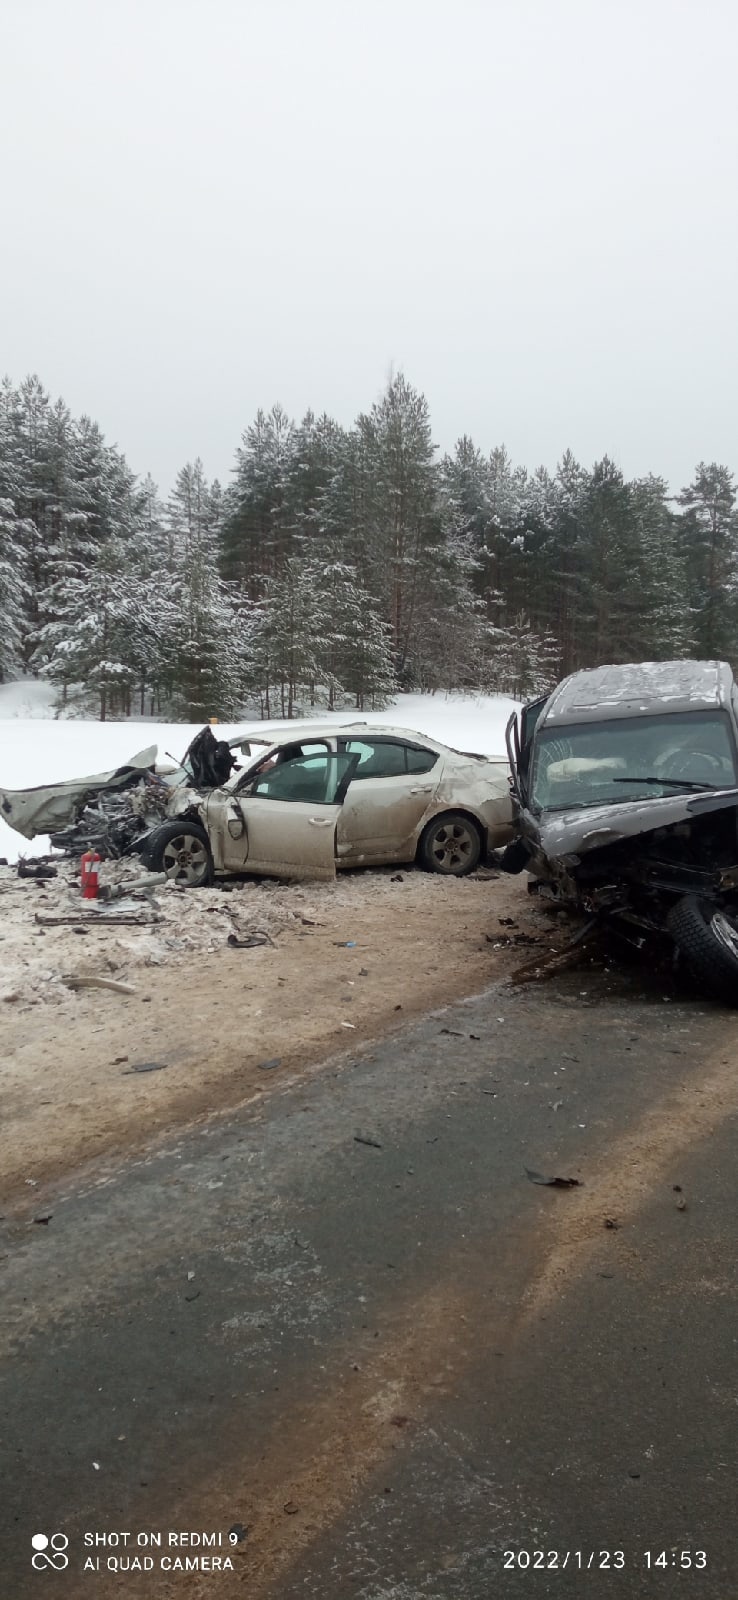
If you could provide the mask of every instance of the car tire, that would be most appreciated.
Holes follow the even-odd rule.
[[[710,993],[731,1005],[738,1006],[738,923],[723,910],[693,896],[687,896],[677,902],[667,917],[667,928],[688,967],[702,986]]]
[[[153,831],[146,840],[141,852],[141,859],[150,870],[170,873],[173,881],[189,888],[205,887],[212,884],[214,876],[213,858],[206,832],[199,824],[186,820],[165,823]]]
[[[445,875],[462,876],[472,872],[478,866],[482,852],[482,837],[478,825],[466,815],[458,812],[450,812],[437,815],[424,831],[419,844],[418,857],[422,865],[428,870]]]

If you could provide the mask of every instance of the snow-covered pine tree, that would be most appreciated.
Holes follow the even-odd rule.
[[[220,540],[221,575],[229,582],[237,582],[253,600],[260,598],[264,579],[276,576],[294,551],[293,471],[295,440],[295,428],[280,405],[275,405],[269,413],[259,410],[254,423],[245,430],[236,457],[234,480],[226,491]]]
[[[364,587],[356,568],[334,556],[326,555],[304,564],[303,577],[306,589],[314,595],[316,636],[315,659],[316,681],[312,686],[311,704],[320,698],[331,707],[352,701],[357,709],[382,709],[396,688],[393,668],[391,631],[382,619],[377,603]]]
[[[380,402],[358,418],[363,483],[361,532],[366,552],[368,587],[376,596],[391,627],[397,680],[406,683],[415,639],[416,611],[425,553],[437,540],[438,518],[434,456],[427,400],[399,374],[390,382]]]
[[[678,495],[678,502],[683,509],[680,531],[680,544],[686,566],[692,612],[695,647],[702,657],[734,659],[738,651],[738,515],[734,477],[725,465],[700,462],[691,484]]]
[[[243,654],[237,615],[230,594],[218,571],[222,501],[218,486],[210,487],[205,477],[200,459],[180,470],[166,512],[172,541],[174,565],[172,596],[176,612],[171,643],[172,677],[169,685],[174,709],[191,722],[237,713],[243,697]]]
[[[663,479],[650,475],[630,482],[630,503],[635,526],[636,546],[629,588],[638,603],[630,608],[630,629],[622,638],[624,659],[672,659],[689,655],[692,649],[692,625],[684,551],[680,548],[679,520],[669,507],[667,486]]]

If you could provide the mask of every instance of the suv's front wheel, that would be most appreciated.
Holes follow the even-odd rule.
[[[667,917],[667,928],[689,968],[708,991],[733,1006],[738,1006],[738,920],[729,915],[726,911],[696,897],[688,896],[677,902]]]

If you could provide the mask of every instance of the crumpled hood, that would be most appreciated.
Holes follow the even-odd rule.
[[[53,833],[72,823],[76,817],[82,801],[92,797],[104,790],[123,788],[138,780],[142,771],[153,770],[156,762],[157,746],[151,746],[136,755],[123,766],[109,772],[84,777],[52,785],[46,785],[19,791],[0,789],[0,817],[13,829],[29,840],[40,834]]]
[[[556,812],[545,812],[536,820],[528,813],[529,826],[525,831],[539,841],[541,851],[551,860],[570,855],[581,855],[626,839],[682,822],[694,820],[698,815],[738,805],[738,788],[697,794],[687,791],[671,796]]]

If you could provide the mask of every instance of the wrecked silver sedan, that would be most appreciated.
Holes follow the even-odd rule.
[[[488,853],[513,837],[508,762],[456,751],[406,730],[356,724],[338,727],[334,724],[297,735],[292,731],[250,757],[244,771],[211,789],[183,786],[173,792],[168,821],[147,838],[140,850],[144,863],[192,885],[211,882],[214,876],[246,872],[292,878],[334,878],[337,869],[417,862],[431,871],[458,876],[471,872]]]
[[[75,852],[93,843],[104,857],[138,853],[146,865],[192,887],[212,882],[214,876],[248,872],[290,878],[331,878],[339,867],[418,862],[430,870],[459,876],[472,871],[487,854],[513,837],[508,761],[461,753],[412,732],[357,723],[332,725],[309,724],[278,734],[244,734],[223,742],[207,726],[193,740],[180,764],[158,765],[155,749],[147,750],[113,773],[27,791],[0,791],[0,812],[8,823],[29,838],[50,830],[53,846]]]
[[[509,871],[529,870],[532,890],[590,915],[670,937],[703,987],[738,1004],[738,691],[729,665],[719,662],[679,661],[603,667],[575,673],[546,696],[511,717],[506,734],[513,776],[513,809],[520,836],[503,855],[502,864]]]

